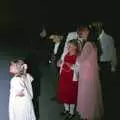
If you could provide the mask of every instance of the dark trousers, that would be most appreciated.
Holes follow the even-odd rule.
[[[39,103],[40,91],[41,93],[40,88],[40,75],[39,74],[41,73],[37,73],[37,72],[36,70],[37,76],[34,72],[33,76],[35,76],[34,79],[32,83],[33,93],[33,104],[36,117],[36,120],[39,120],[40,115],[39,114]]]
[[[35,97],[33,99],[34,113],[35,111],[36,120],[39,120],[40,117],[39,112],[39,96]]]
[[[103,93],[104,91],[104,90],[110,87],[111,81],[111,76],[110,78],[111,74],[111,67],[110,62],[100,62],[100,75],[102,87]]]
[[[53,93],[54,91],[53,97],[56,96],[56,91],[59,77],[59,73],[60,69],[61,68],[57,67],[56,63],[51,63],[50,66],[51,74],[52,78],[53,90],[54,90]]]
[[[104,115],[105,119],[107,117],[105,116],[109,114],[110,104],[111,106],[110,98],[111,100],[111,95],[110,91],[112,88],[112,79],[111,66],[110,62],[101,62],[99,63],[100,67],[100,76],[101,84],[103,99],[104,111]]]

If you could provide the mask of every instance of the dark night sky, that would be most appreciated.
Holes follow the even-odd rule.
[[[31,36],[31,33],[38,34],[39,32],[40,24],[42,23],[46,24],[49,29],[49,30],[53,31],[60,30],[66,31],[67,30],[71,31],[72,26],[85,22],[89,22],[93,20],[103,21],[109,28],[110,32],[113,33],[114,36],[118,36],[116,31],[117,31],[119,25],[118,22],[119,22],[118,17],[118,10],[117,3],[113,1],[114,2],[108,1],[94,1],[90,0],[88,1],[84,0],[79,1],[73,0],[71,2],[67,0],[17,0],[11,0],[13,1],[4,0],[0,6],[0,15],[1,13],[0,22],[0,32],[3,33],[13,33],[13,34],[17,32],[19,34],[30,34]]]
[[[3,23],[8,22],[9,26],[11,24],[14,29],[15,25],[17,27],[23,27],[26,25],[23,23],[27,22],[29,24],[36,24],[33,26],[35,26],[40,23],[45,23],[53,25],[56,23],[56,25],[60,26],[63,24],[68,24],[79,23],[83,21],[98,20],[102,20],[109,23],[116,21],[117,13],[117,3],[111,2],[110,1],[105,3],[105,1],[96,1],[89,0],[89,2],[85,0],[79,0],[79,2],[74,0],[67,2],[69,1],[55,0],[16,0],[18,1],[12,0],[13,1],[4,0],[0,7],[1,7],[1,19],[7,20]]]

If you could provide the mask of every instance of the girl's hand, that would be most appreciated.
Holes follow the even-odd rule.
[[[24,95],[24,93],[20,92],[22,93],[19,93],[15,96],[23,97]]]
[[[72,66],[73,65],[67,62],[65,62],[66,65],[71,68]]]

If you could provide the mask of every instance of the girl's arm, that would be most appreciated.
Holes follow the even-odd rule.
[[[19,91],[21,92],[16,93],[16,97],[17,96],[23,97],[24,95],[24,90]]]
[[[15,96],[20,96],[21,97],[25,96],[24,91],[24,87],[25,89],[24,83],[21,79],[20,77],[16,77],[15,80],[14,86],[14,90]]]
[[[80,64],[76,61],[76,63],[71,66],[71,69],[75,71],[79,71]]]

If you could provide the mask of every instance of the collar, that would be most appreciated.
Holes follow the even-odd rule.
[[[59,42],[55,42],[55,45],[59,45],[61,43]]]
[[[104,31],[103,29],[100,35],[99,34],[99,39],[101,39],[105,32]]]

